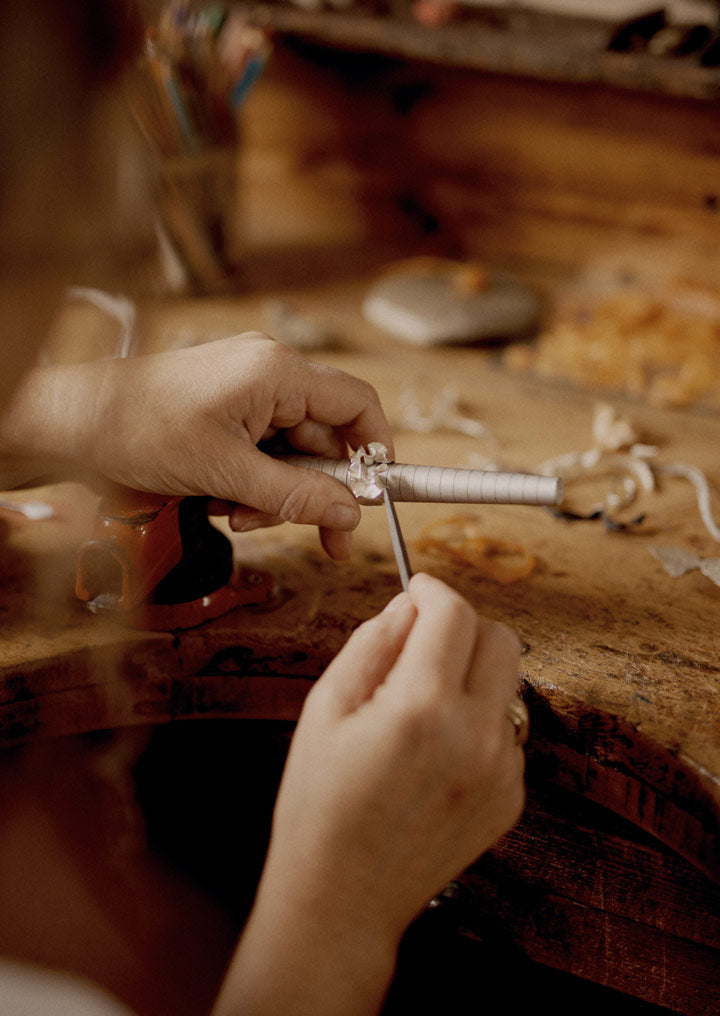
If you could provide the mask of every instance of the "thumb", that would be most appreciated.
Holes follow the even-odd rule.
[[[335,478],[314,470],[310,470],[272,458],[253,446],[244,451],[236,474],[237,490],[228,493],[234,500],[289,522],[320,526],[327,529],[347,531],[353,530],[361,519],[360,507],[350,491]]]

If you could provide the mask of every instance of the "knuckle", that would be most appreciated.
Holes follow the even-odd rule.
[[[505,624],[484,618],[478,618],[479,634],[487,647],[491,646],[499,653],[519,661],[522,651],[522,646],[520,640],[515,632]]]
[[[292,523],[299,523],[307,520],[311,510],[312,493],[304,484],[298,484],[287,493],[280,507],[278,514],[284,521]]]
[[[276,341],[268,334],[260,330],[249,330],[239,334],[237,338],[246,341],[254,341],[268,345],[275,345]]]
[[[486,724],[482,734],[482,738],[478,738],[477,745],[477,753],[475,757],[475,764],[479,773],[497,772],[502,773],[507,754],[507,741],[505,725],[509,726],[508,720],[503,719],[491,725]]]
[[[249,331],[238,337],[243,341],[238,342],[236,348],[240,356],[252,345],[254,356],[264,364],[275,364],[286,359],[291,353],[288,347],[284,345],[265,332],[257,331]]]
[[[424,694],[404,695],[395,703],[395,724],[401,738],[411,744],[421,742],[428,744],[437,740],[439,735],[444,732],[445,719],[443,705],[438,696],[426,691]]]
[[[365,379],[359,379],[359,389],[363,394],[366,401],[379,408],[381,405],[379,394],[373,385]]]
[[[444,613],[448,620],[452,621],[463,629],[470,628],[475,629],[478,621],[478,615],[467,599],[455,590],[446,586],[434,591],[433,600]]]
[[[278,344],[270,335],[260,331],[253,330],[240,333],[232,337],[227,348],[230,353],[240,358],[245,357],[250,351],[256,357],[270,355]]]
[[[501,644],[505,647],[508,652],[519,659],[522,652],[522,644],[517,634],[510,628],[504,624],[500,623],[496,623],[496,636]]]

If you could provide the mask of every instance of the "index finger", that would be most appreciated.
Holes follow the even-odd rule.
[[[397,686],[406,681],[416,690],[422,685],[430,694],[436,691],[464,691],[476,648],[478,617],[468,602],[444,583],[421,572],[411,578],[408,591],[417,609],[417,619],[404,647],[395,670],[394,682]]]
[[[475,654],[468,672],[466,688],[470,694],[482,695],[489,708],[505,709],[517,690],[519,675],[521,650],[520,641],[513,631],[504,625],[478,616],[477,623],[477,641]]]
[[[327,365],[311,363],[305,393],[307,412],[310,418],[320,423],[324,423],[340,430],[350,446],[355,449],[372,441],[381,442],[387,446],[390,457],[394,457],[394,449],[390,427],[375,389],[368,382]]]

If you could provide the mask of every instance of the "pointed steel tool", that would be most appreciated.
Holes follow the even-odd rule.
[[[385,487],[383,495],[390,528],[391,540],[403,590],[407,592],[409,583],[412,573],[409,563],[406,547],[392,499],[389,488]]]

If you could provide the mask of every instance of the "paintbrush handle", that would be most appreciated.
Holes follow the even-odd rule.
[[[395,463],[390,463],[379,469],[394,502],[538,505],[558,505],[562,499],[562,482],[560,478],[531,474]],[[353,491],[353,481],[348,475],[350,460],[298,455],[284,457],[287,462],[328,473]]]

